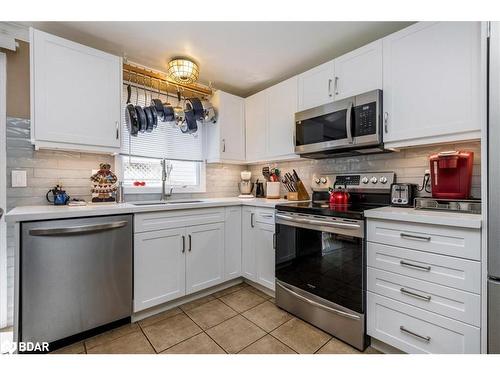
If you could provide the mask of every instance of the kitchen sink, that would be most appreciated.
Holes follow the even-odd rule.
[[[136,206],[145,206],[162,205],[177,204],[196,203],[203,202],[200,200],[181,200],[175,201],[164,201],[144,202],[140,202],[130,203]]]

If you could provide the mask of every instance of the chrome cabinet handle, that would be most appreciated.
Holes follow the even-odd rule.
[[[328,82],[328,93],[329,97],[332,97],[333,96],[331,90],[332,79],[329,79]]]
[[[384,132],[387,133],[388,133],[388,112],[384,112]]]
[[[400,326],[400,330],[405,333],[416,338],[426,342],[430,342],[431,338],[430,336],[423,336],[407,329],[403,326]]]
[[[251,213],[250,222],[252,228],[254,228],[254,213]]]
[[[324,305],[314,301],[299,294],[295,292],[291,289],[286,286],[282,283],[280,281],[276,280],[276,284],[280,287],[282,288],[296,297],[312,305],[344,317],[355,320],[360,320],[361,318],[359,316],[352,314],[336,309]]]
[[[426,295],[422,295],[408,290],[404,288],[400,288],[400,292],[403,294],[416,298],[421,299],[426,301],[430,301],[431,300],[431,296]]]
[[[335,95],[339,95],[338,86],[339,78],[340,77],[336,76],[334,82],[334,91]]]
[[[128,222],[126,221],[119,221],[117,222],[110,223],[91,225],[85,225],[69,227],[55,228],[47,228],[33,229],[29,230],[29,234],[33,236],[42,236],[65,235],[74,235],[78,234],[96,232],[103,231],[120,228],[127,226]]]
[[[222,146],[223,146],[222,148],[222,152],[225,153],[226,151],[226,146],[225,139],[222,139]]]
[[[431,270],[431,266],[423,266],[407,262],[403,260],[400,260],[400,265],[424,271],[429,271]]]
[[[191,252],[192,248],[192,237],[190,233],[188,236],[188,251]]]
[[[421,236],[404,233],[400,233],[400,237],[415,240],[429,241],[431,240],[431,236]]]
[[[116,139],[119,139],[119,122],[117,121],[115,121],[116,135]]]
[[[185,253],[186,248],[185,247],[185,236],[182,236],[182,253]]]
[[[271,214],[262,214],[261,216],[264,218],[273,218],[273,215]]]

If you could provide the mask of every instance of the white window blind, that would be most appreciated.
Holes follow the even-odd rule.
[[[130,155],[138,157],[159,158],[165,158],[174,161],[203,161],[203,136],[200,124],[198,124],[199,130],[195,135],[182,133],[179,128],[171,123],[158,121],[158,126],[151,132],[138,133],[137,136],[130,136],[126,123],[125,114],[127,95],[126,85],[123,85],[122,125],[122,140],[121,151],[122,155]],[[150,104],[151,96],[156,99],[158,95],[139,89],[132,87],[131,103],[135,105],[145,106]],[[168,100],[173,105],[177,105],[177,98],[170,96]],[[159,97],[163,102],[167,101],[166,95],[160,95]]]

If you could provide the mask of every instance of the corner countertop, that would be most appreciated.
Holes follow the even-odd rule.
[[[188,200],[196,200],[201,202],[151,205],[147,206],[136,206],[131,203],[89,204],[85,206],[57,206],[51,205],[29,206],[23,206],[17,207],[9,211],[5,216],[6,222],[18,222],[57,219],[123,214],[129,214],[145,212],[150,212],[174,210],[232,206],[248,206],[270,208],[274,208],[277,204],[292,203],[297,203],[282,199],[248,198],[227,197],[229,198],[193,198]],[[185,200],[178,200],[179,203]]]
[[[478,214],[469,214],[453,212],[440,211],[424,210],[411,208],[395,207],[387,206],[389,207],[384,207],[367,210],[364,213],[365,217],[369,218],[389,220],[418,223],[441,225],[466,228],[480,229],[482,225],[482,215]]]

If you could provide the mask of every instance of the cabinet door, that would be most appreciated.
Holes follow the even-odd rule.
[[[225,210],[225,268],[224,266],[225,274],[225,280],[229,280],[241,276],[242,248],[242,212],[241,207],[227,207]]]
[[[221,160],[245,161],[245,114],[244,99],[227,93],[220,93],[220,101],[219,120],[221,124],[221,137],[220,142]]]
[[[247,161],[252,161],[265,160],[267,147],[266,132],[268,121],[268,112],[267,108],[268,104],[268,94],[267,89],[245,99],[246,138],[246,155]]]
[[[357,49],[334,60],[335,68],[334,89],[334,100],[338,100],[373,90],[378,89],[382,89],[382,40],[378,40],[374,42]]]
[[[256,281],[256,255],[255,250],[256,246],[255,239],[255,227],[256,223],[255,218],[255,210],[251,208],[245,207],[242,210],[242,276],[252,281]]]
[[[255,234],[255,242],[256,261],[257,277],[256,282],[274,291],[275,289],[275,262],[274,239],[274,233],[275,229],[274,225],[260,223],[256,223]]]
[[[299,111],[315,107],[333,101],[333,90],[334,68],[334,62],[332,60],[303,73],[298,76],[298,107]]]
[[[119,149],[120,145],[121,93],[122,71],[121,58],[95,49],[36,30],[32,30],[31,41],[31,81],[33,142],[38,143],[59,144],[61,148],[102,151],[107,151],[111,148]]]
[[[295,124],[294,117],[297,110],[297,93],[298,77],[293,77],[268,89],[269,94],[268,107],[268,112],[269,120],[267,130],[268,147],[267,154],[269,158],[290,155],[294,154],[294,130]]]
[[[186,229],[187,239],[186,262],[186,293],[189,294],[215,285],[223,282],[224,276],[224,223],[209,224],[193,226]]]
[[[387,120],[384,137],[385,143],[398,142],[403,146],[471,138],[471,132],[478,132],[480,128],[480,90],[482,78],[480,72],[481,50],[481,22],[422,22],[385,37],[383,41],[383,107]],[[442,138],[455,134],[455,138]]]
[[[134,237],[134,313],[141,310],[181,297],[185,295],[185,228],[165,230],[141,233],[136,233]]]

